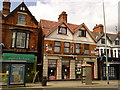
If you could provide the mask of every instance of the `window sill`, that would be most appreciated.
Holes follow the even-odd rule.
[[[22,26],[26,26],[26,23],[25,25],[21,24],[17,24],[15,25]]]
[[[64,35],[69,36],[66,34],[62,34],[58,33],[58,35]]]
[[[77,36],[79,37],[88,38],[85,36]]]

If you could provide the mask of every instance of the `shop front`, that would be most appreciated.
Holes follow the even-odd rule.
[[[109,70],[108,74],[109,72],[109,79],[112,80],[119,80],[120,78],[119,79],[120,73],[120,63],[119,58],[108,58],[108,62],[107,63],[109,63],[108,70]],[[106,80],[106,58],[104,56],[102,63],[102,79],[105,80]]]
[[[7,60],[0,60],[0,64],[2,67],[2,69],[0,73],[0,85],[4,86],[5,85],[24,85],[25,87],[26,79],[26,73],[25,75],[26,69],[26,61],[21,61]]]
[[[71,56],[67,55],[69,56],[46,56],[44,57],[43,68],[43,76],[48,77],[48,80],[70,80],[81,79],[82,65],[83,64],[88,63],[93,64],[92,72],[91,72],[93,77],[94,78],[92,79],[97,78],[97,62],[96,58],[83,58],[79,57],[79,58]]]
[[[9,53],[3,53],[2,58],[3,61],[7,61],[7,60],[11,61],[12,59],[12,62],[17,62],[21,61],[21,60],[26,62],[26,81],[28,82],[32,82],[34,76],[35,66],[35,55],[31,54],[23,54]],[[6,64],[7,64],[7,63],[6,62]],[[16,66],[17,66],[17,65],[16,64]],[[18,64],[18,66],[19,66],[19,65]],[[3,65],[3,67],[4,67],[4,66]],[[7,66],[6,67],[7,69]],[[12,66],[11,65],[11,67],[12,67]]]

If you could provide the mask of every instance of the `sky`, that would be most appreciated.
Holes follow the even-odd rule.
[[[69,23],[76,24],[81,25],[79,24],[85,23],[90,30],[92,31],[95,25],[98,24],[103,24],[104,26],[103,9],[103,0],[15,0],[11,0],[12,4],[11,6],[11,10],[12,10],[18,6],[22,1],[24,1],[27,6],[32,14],[33,14],[39,23],[40,19],[42,19],[56,21],[58,21],[58,17],[61,13],[62,11],[66,11],[67,15],[68,13],[67,22]],[[118,27],[118,3],[120,0],[104,0],[105,12],[106,30],[109,33],[114,33],[118,32],[116,30]],[[0,5],[0,10],[2,7],[0,3]],[[1,0],[0,2],[1,4]]]

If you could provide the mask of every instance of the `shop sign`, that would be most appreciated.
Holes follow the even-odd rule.
[[[4,60],[22,60],[28,62],[34,62],[35,60],[35,55],[27,54],[19,54],[7,53],[3,53],[2,58]]]

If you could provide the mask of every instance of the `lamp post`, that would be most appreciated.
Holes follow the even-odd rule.
[[[105,52],[106,56],[106,74],[107,80],[107,84],[109,84],[109,68],[108,70],[109,65],[108,60],[107,47],[107,40],[106,27],[105,14],[104,1],[104,0],[103,1],[103,12],[104,24],[105,36],[105,46],[106,54]]]

